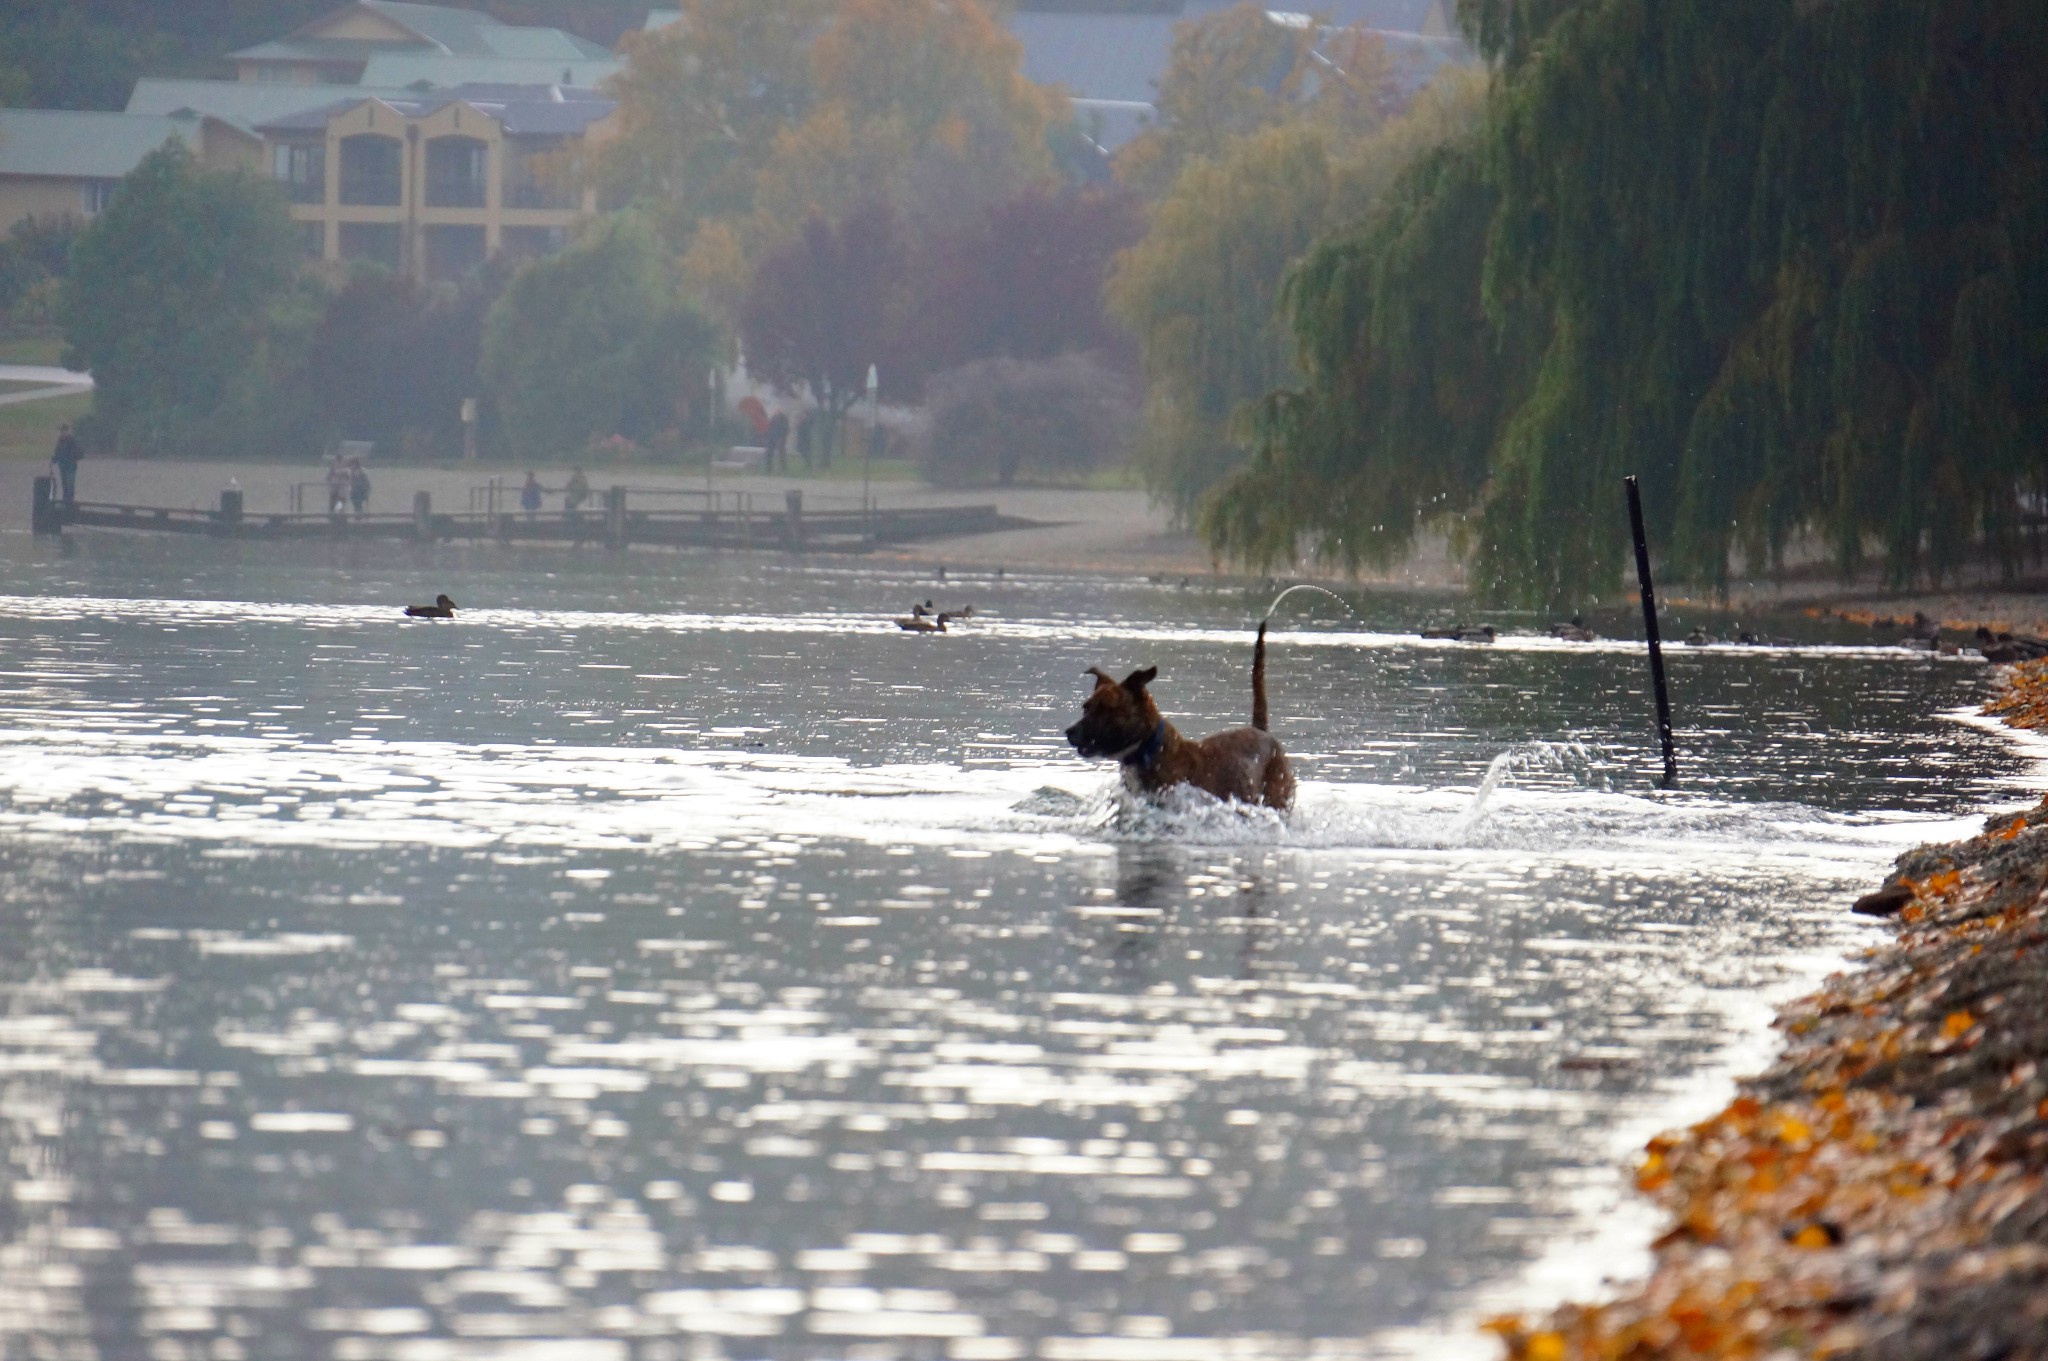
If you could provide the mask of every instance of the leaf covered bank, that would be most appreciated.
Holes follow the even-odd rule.
[[[1898,938],[1779,1015],[1787,1046],[1779,1061],[1714,1118],[1651,1142],[1636,1179],[1672,1216],[1647,1283],[1607,1305],[1564,1307],[1546,1318],[1496,1321],[1512,1361],[1769,1357],[1917,1361],[1921,1358],[2030,1358],[2048,1355],[2048,949],[2048,801],[2023,813],[1992,818],[1974,840],[1907,852],[1885,887],[1856,904],[1859,912],[1896,917]],[[1994,710],[2019,727],[2048,722],[2048,663],[2025,663]]]

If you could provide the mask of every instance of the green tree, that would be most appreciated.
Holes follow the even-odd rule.
[[[642,440],[674,423],[677,399],[702,389],[714,339],[708,323],[681,300],[655,230],[643,216],[626,212],[596,221],[568,250],[522,268],[486,316],[479,373],[515,454],[528,460],[568,456],[595,438],[618,434]]]
[[[1750,572],[1826,545],[1846,569],[1875,554],[1895,581],[1947,574],[1975,553],[2017,570],[2025,550],[2020,507],[2048,492],[2048,394],[2033,376],[2048,370],[2048,261],[2026,245],[2048,233],[2048,65],[2048,10],[2028,0],[1849,0],[1827,5],[1761,0],[1673,8],[1641,0],[1467,0],[1460,12],[1478,41],[1502,62],[1483,133],[1457,149],[1402,212],[1422,224],[1437,199],[1485,216],[1484,240],[1450,229],[1457,251],[1417,250],[1395,217],[1353,235],[1300,275],[1290,305],[1306,385],[1265,405],[1262,489],[1296,476],[1295,512],[1274,517],[1220,504],[1209,523],[1218,543],[1256,558],[1300,533],[1310,550],[1345,557],[1421,502],[1373,495],[1342,508],[1338,488],[1407,485],[1447,461],[1459,476],[1442,494],[1476,512],[1476,579],[1499,595],[1534,603],[1571,603],[1613,588],[1626,564],[1619,477],[1641,471],[1653,536],[1695,581],[1725,586],[1738,558]],[[1461,328],[1384,328],[1389,301],[1434,296],[1464,316],[1478,297],[1496,352],[1479,365]],[[1420,384],[1450,374],[1420,421],[1385,419],[1389,380]]]
[[[152,453],[245,452],[261,436],[266,374],[275,346],[305,324],[294,312],[298,248],[284,199],[273,184],[242,173],[203,171],[181,141],[174,139],[147,156],[122,182],[111,206],[77,237],[61,308],[70,366],[91,369],[96,379],[93,414],[103,437]]]
[[[1325,233],[1362,215],[1384,194],[1401,168],[1435,145],[1471,126],[1483,96],[1483,77],[1467,71],[1444,76],[1406,115],[1367,138],[1347,138],[1322,119],[1300,118],[1227,143],[1221,156],[1192,160],[1157,209],[1145,238],[1118,258],[1107,290],[1111,311],[1141,342],[1146,380],[1146,422],[1139,444],[1141,466],[1151,487],[1188,514],[1245,460],[1252,438],[1237,419],[1240,409],[1295,379],[1296,340],[1277,310],[1287,269]]]

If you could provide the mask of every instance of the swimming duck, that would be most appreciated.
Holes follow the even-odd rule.
[[[1420,636],[1425,639],[1440,640],[1451,640],[1470,643],[1493,643],[1497,636],[1497,630],[1491,625],[1470,626],[1459,624],[1454,624],[1450,626],[1424,629]]]
[[[946,612],[941,612],[933,618],[927,618],[920,614],[905,618],[901,618],[895,621],[900,630],[918,633],[946,632],[950,615]]]
[[[931,615],[933,602],[929,600],[921,603],[914,603],[908,617],[899,617],[894,621],[899,628],[912,631],[921,631],[929,626],[928,619]]]
[[[975,613],[974,607],[970,604],[947,612],[948,618],[956,622],[972,618]]]
[[[1685,644],[1692,646],[1707,646],[1712,645],[1718,641],[1714,636],[1710,634],[1702,627],[1695,627],[1685,638]]]
[[[1553,637],[1568,641],[1584,643],[1594,641],[1597,636],[1585,623],[1581,616],[1575,614],[1569,621],[1554,624],[1550,631]]]
[[[403,612],[408,618],[453,619],[456,607],[455,603],[447,594],[440,594],[433,605],[408,605]]]

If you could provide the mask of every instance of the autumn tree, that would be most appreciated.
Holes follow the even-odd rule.
[[[1276,310],[1287,271],[1323,234],[1368,212],[1403,166],[1473,122],[1483,97],[1484,76],[1467,70],[1442,75],[1407,113],[1364,138],[1344,135],[1326,119],[1300,117],[1227,142],[1219,155],[1191,160],[1154,211],[1145,238],[1118,258],[1107,292],[1112,312],[1140,341],[1146,378],[1147,421],[1139,445],[1140,465],[1150,486],[1185,515],[1193,515],[1206,495],[1244,461],[1253,441],[1238,421],[1240,409],[1295,380],[1295,339]]]
[[[797,237],[764,257],[741,311],[741,336],[749,372],[789,393],[807,395],[824,415],[821,454],[829,465],[841,418],[864,394],[868,368],[875,365],[885,394],[913,393],[922,375],[914,346],[905,343],[910,319],[906,313],[909,243],[892,209],[872,203],[836,223],[813,217]]]
[[[618,102],[617,135],[604,144],[598,174],[611,194],[630,198],[654,214],[671,242],[686,242],[699,223],[709,218],[742,216],[752,211],[755,178],[783,130],[802,120],[816,100],[808,50],[831,12],[832,0],[682,0],[680,20],[662,29],[630,35],[625,44],[626,67],[610,86]]]
[[[838,217],[869,198],[887,202],[909,221],[941,230],[1052,172],[1048,131],[1068,117],[1065,101],[1022,76],[1022,47],[982,0],[841,0],[810,51],[814,104],[806,119],[784,131],[760,177],[757,205],[768,234],[814,215]]]
[[[1118,367],[1135,363],[1129,333],[1107,316],[1103,292],[1113,258],[1143,235],[1145,219],[1137,198],[1127,190],[1038,187],[1003,201],[931,247],[919,275],[924,299],[918,310],[929,366],[935,370],[982,358],[1049,359],[1066,352],[1095,351]]]
[[[1191,161],[1221,156],[1233,140],[1287,122],[1313,117],[1345,136],[1365,133],[1389,111],[1388,60],[1382,40],[1362,28],[1323,30],[1305,16],[1277,15],[1254,0],[1177,25],[1168,67],[1160,82],[1157,124],[1118,152],[1117,177],[1150,197],[1162,196]]]

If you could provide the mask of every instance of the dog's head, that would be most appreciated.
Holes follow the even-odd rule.
[[[1159,712],[1146,687],[1158,674],[1156,666],[1134,671],[1120,682],[1098,668],[1090,668],[1088,674],[1096,678],[1095,688],[1084,703],[1082,718],[1067,729],[1064,735],[1079,755],[1086,758],[1119,758],[1151,738],[1160,721]]]

